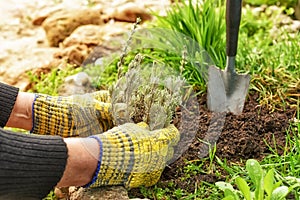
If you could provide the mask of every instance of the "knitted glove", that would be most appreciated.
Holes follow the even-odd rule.
[[[96,187],[108,185],[122,185],[128,188],[133,188],[141,186],[150,186],[157,183],[166,164],[173,156],[173,148],[179,140],[180,136],[179,131],[172,125],[168,126],[167,128],[150,131],[147,125],[144,123],[135,124],[131,123],[127,123],[109,130],[106,133],[90,136],[98,141],[100,148],[100,155],[97,169],[93,180],[85,187]]]
[[[88,136],[101,133],[113,127],[113,123],[111,113],[111,106],[110,102],[111,100],[108,91],[100,91],[81,95],[75,95],[67,97],[57,96],[57,97],[40,94],[37,94],[33,103],[33,127],[31,131],[32,133],[46,135],[59,135],[63,137]]]

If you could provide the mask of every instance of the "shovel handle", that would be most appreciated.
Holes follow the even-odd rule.
[[[242,0],[227,0],[226,5],[226,54],[231,57],[236,55],[237,52],[238,38],[239,29],[241,18]]]

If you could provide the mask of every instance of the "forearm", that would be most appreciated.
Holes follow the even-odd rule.
[[[35,98],[33,93],[19,92],[16,99],[14,106],[12,110],[9,118],[6,124],[7,127],[11,127],[20,128],[27,130],[31,130],[32,128],[32,106],[34,99]]]
[[[6,130],[0,129],[0,188],[0,199],[41,199],[49,193],[61,178],[67,164],[68,154],[67,146],[61,137],[51,136],[37,136],[37,135],[17,133]]]
[[[58,187],[77,186],[83,186],[90,182],[96,170],[99,156],[99,147],[97,141],[91,138],[70,138],[66,139],[56,136],[39,136],[32,134],[23,134],[13,132],[0,128],[0,188],[0,199],[27,199],[28,196],[32,198],[40,199],[46,196],[55,185]]]

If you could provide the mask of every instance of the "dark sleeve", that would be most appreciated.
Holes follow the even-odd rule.
[[[4,127],[6,124],[12,111],[14,105],[19,91],[19,89],[15,87],[11,86],[5,84],[0,82],[0,127]]]
[[[62,177],[68,157],[66,145],[61,137],[55,136],[43,136],[18,133],[11,132],[0,128],[0,195],[0,199],[15,200],[21,199],[24,200],[42,199],[52,190]]]

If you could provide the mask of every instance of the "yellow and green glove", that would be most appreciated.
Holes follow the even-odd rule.
[[[138,124],[128,123],[115,127],[101,134],[90,136],[98,141],[100,149],[100,154],[97,169],[94,177],[90,183],[85,186],[88,187],[95,187],[111,185],[122,185],[128,188],[133,188],[141,186],[150,186],[157,183],[166,164],[173,156],[174,147],[178,142],[180,138],[179,132],[174,125],[171,125],[166,128],[150,131],[148,126],[143,122]]]
[[[51,96],[40,94],[36,94],[33,104],[33,126],[31,132],[35,134],[50,135],[58,135],[63,137],[88,136],[101,133],[113,127],[113,124],[111,112],[111,99],[108,91],[100,91],[81,95],[75,95],[66,97],[58,96]]]

